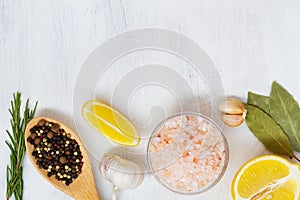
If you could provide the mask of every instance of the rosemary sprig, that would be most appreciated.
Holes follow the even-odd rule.
[[[21,94],[22,93],[18,92],[13,94],[13,99],[11,102],[11,107],[9,110],[11,116],[10,123],[11,127],[11,131],[5,130],[9,137],[10,141],[5,141],[11,152],[10,157],[10,166],[7,166],[6,173],[7,184],[6,197],[7,200],[14,196],[16,200],[21,200],[23,197],[23,181],[22,177],[23,173],[23,163],[24,155],[26,150],[25,145],[25,140],[24,136],[27,123],[32,119],[35,113],[37,106],[37,101],[33,110],[29,109],[29,98],[26,102],[22,119],[21,112]]]

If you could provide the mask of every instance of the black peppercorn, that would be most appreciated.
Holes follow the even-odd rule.
[[[44,120],[40,120],[37,125],[30,129],[31,133],[27,140],[30,144],[34,145],[34,150],[32,154],[37,160],[37,164],[39,168],[43,169],[47,172],[47,176],[50,177],[54,175],[56,179],[60,180],[66,185],[70,185],[78,176],[82,170],[83,158],[80,149],[80,147],[75,139],[72,139],[70,134],[65,132],[66,131],[58,126],[60,125]]]
[[[50,132],[47,133],[47,138],[49,138],[49,139],[53,138],[54,134],[54,133],[50,131]]]
[[[30,134],[30,138],[33,139],[35,139],[37,135],[36,136],[36,132],[35,134],[34,132]]]
[[[55,124],[54,123],[51,127],[51,130],[56,133],[57,133],[59,129],[59,125]]]
[[[67,163],[68,161],[66,157],[65,156],[61,156],[59,159],[59,162],[63,164]]]
[[[45,120],[41,119],[38,123],[39,126],[44,126],[46,122]]]
[[[38,145],[41,141],[41,139],[39,138],[35,138],[34,143],[34,144]]]

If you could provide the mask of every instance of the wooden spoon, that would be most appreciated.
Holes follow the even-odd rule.
[[[62,191],[74,198],[80,200],[100,200],[96,187],[89,158],[84,146],[80,140],[77,134],[68,127],[60,122],[50,118],[44,117],[39,117],[31,120],[27,125],[25,133],[25,142],[28,156],[30,160],[38,172],[49,182],[57,188]],[[75,139],[80,146],[80,150],[83,157],[83,161],[82,172],[68,187],[61,181],[57,180],[54,176],[48,177],[47,175],[47,171],[43,169],[40,169],[36,162],[36,158],[32,155],[33,149],[34,151],[34,146],[27,142],[27,139],[30,135],[30,129],[36,125],[41,119],[58,124],[62,128],[67,132],[71,134],[71,138]]]

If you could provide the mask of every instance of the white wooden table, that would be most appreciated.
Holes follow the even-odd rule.
[[[16,91],[22,91],[24,98],[29,97],[32,101],[39,100],[39,105],[37,115],[47,115],[62,121],[75,129],[73,118],[73,91],[76,79],[81,66],[89,54],[100,44],[112,36],[125,31],[148,27],[162,28],[177,31],[191,38],[202,46],[215,63],[223,81],[226,94],[245,98],[249,90],[266,94],[270,91],[270,85],[273,80],[277,80],[287,88],[299,102],[300,98],[300,36],[300,1],[296,0],[281,1],[277,0],[270,1],[250,0],[241,1],[231,0],[224,1],[174,0],[125,0],[69,0],[61,1],[41,0],[37,1],[31,0],[22,1],[0,0],[0,89],[1,93],[0,114],[0,197],[4,198],[6,189],[5,168],[9,161],[9,151],[4,142],[8,138],[5,133],[5,129],[9,128],[9,116],[8,109],[12,93]],[[231,181],[238,168],[249,159],[262,154],[268,153],[258,140],[253,136],[245,124],[235,129],[225,129],[225,135],[229,143],[230,157],[228,169],[221,182],[210,191],[198,196],[180,196],[169,192],[157,183],[148,175],[142,185],[136,189],[122,192],[119,199],[138,200],[138,199],[153,200],[162,199],[166,200],[199,199],[208,200],[231,199],[230,192]],[[47,183],[34,169],[26,156],[24,164],[24,199],[42,199],[57,200],[70,198]],[[94,172],[99,192],[104,200],[110,199],[111,185],[100,178],[97,167],[98,163],[93,160]]]

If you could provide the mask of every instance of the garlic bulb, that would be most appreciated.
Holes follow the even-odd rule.
[[[131,161],[112,154],[106,154],[100,162],[99,168],[101,176],[106,180],[111,182],[114,186],[113,196],[112,199],[116,199],[116,191],[119,189],[131,189],[135,188],[141,184],[143,182],[144,176],[143,172],[144,170],[143,166]]]
[[[242,124],[245,119],[247,111],[245,108],[244,104],[239,100],[234,98],[228,98],[218,106],[219,110],[223,112],[222,119],[225,124],[231,127],[236,127]]]

